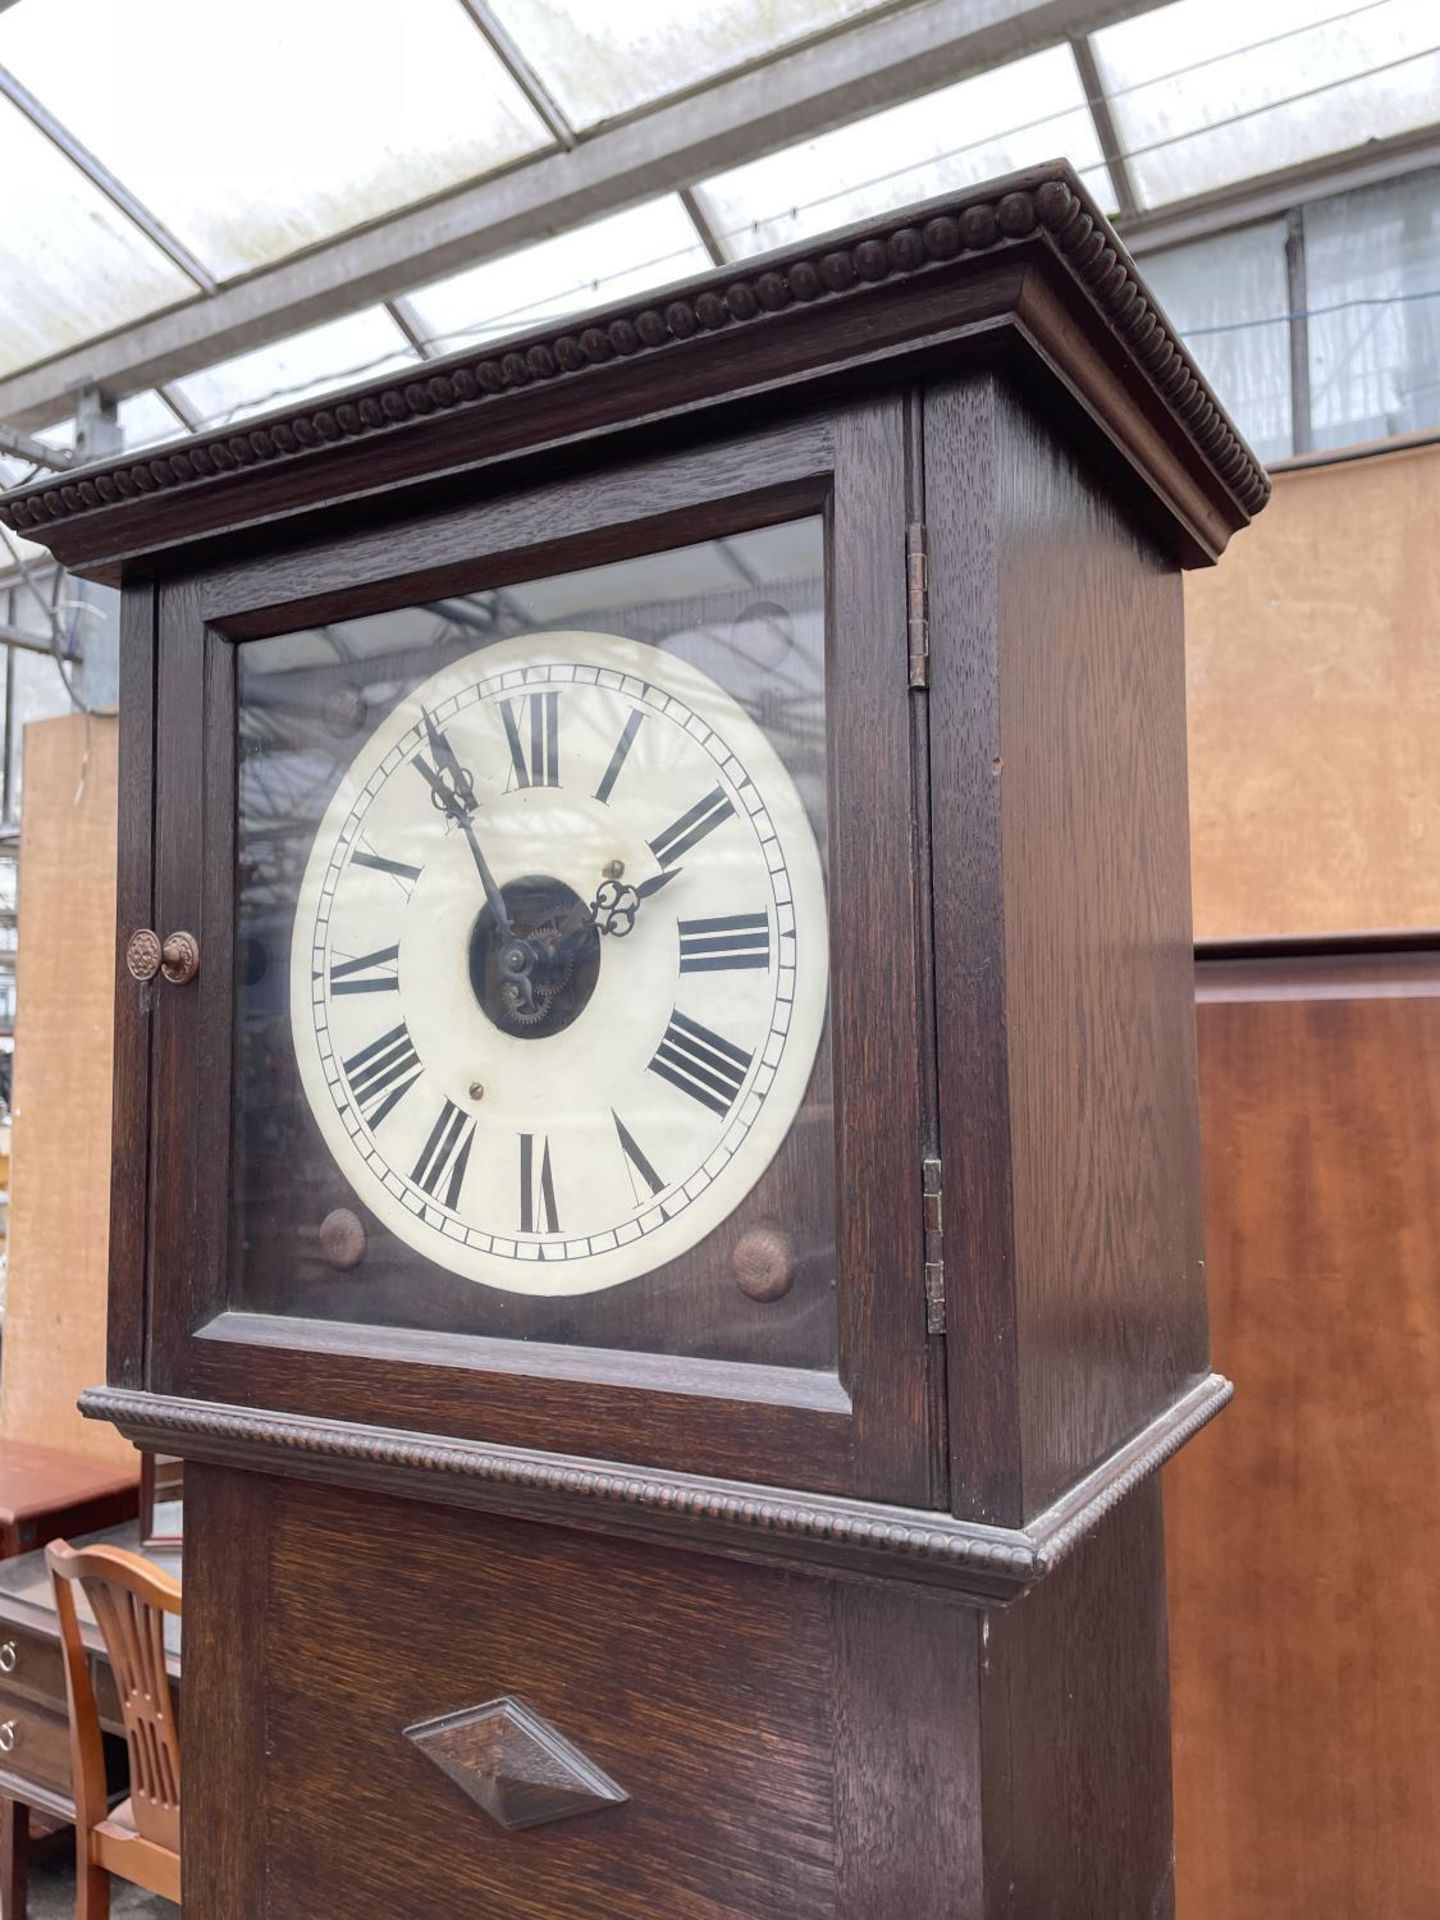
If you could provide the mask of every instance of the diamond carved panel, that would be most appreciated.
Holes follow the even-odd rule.
[[[556,1729],[513,1697],[502,1697],[483,1705],[417,1723],[403,1730],[406,1737],[505,1830],[514,1832],[625,1802],[630,1796]]]

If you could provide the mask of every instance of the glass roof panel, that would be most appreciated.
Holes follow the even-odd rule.
[[[58,149],[6,100],[0,98],[0,179],[6,183],[0,215],[0,374],[8,373],[196,294],[197,289]]]
[[[1273,461],[1294,451],[1285,219],[1280,218],[1141,257],[1141,271],[1218,395],[1260,458]]]
[[[1440,172],[1431,170],[1305,206],[1303,213],[1308,320],[1308,349],[1313,446],[1323,448],[1433,429],[1440,420]]]
[[[246,6],[199,5],[189,0],[48,0],[0,11],[0,61],[219,278],[234,276],[493,169],[550,141],[537,116],[457,0],[331,0],[250,0]]]
[[[1252,0],[1181,0],[1098,33],[1092,43],[1141,206],[1161,205],[1432,123],[1440,95],[1440,32],[1433,0],[1279,0],[1257,9]]]
[[[471,340],[511,332],[544,319],[577,312],[705,270],[711,261],[679,199],[672,196],[638,206],[488,262],[406,296],[429,337],[448,350]]]
[[[250,415],[283,402],[298,401],[404,365],[418,363],[418,358],[386,311],[378,306],[302,332],[275,344],[247,352],[171,383],[208,427]]]
[[[727,249],[739,255],[755,253],[944,192],[960,190],[996,174],[1059,155],[1068,156],[1108,211],[1116,203],[1070,48],[1057,47],[973,77],[705,181],[702,193]]]
[[[491,0],[495,11],[572,125],[586,127],[712,79],[825,30],[841,26],[876,9],[886,0],[694,0],[682,8],[670,0],[625,0],[625,4],[597,5],[595,0]]]
[[[155,444],[183,435],[187,430],[157,392],[150,390],[131,396],[120,403],[118,414],[123,446],[129,448]]]

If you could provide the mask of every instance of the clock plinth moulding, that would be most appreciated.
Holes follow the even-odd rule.
[[[1057,164],[492,348],[11,495],[0,513],[83,573],[122,585],[122,771],[110,1380],[85,1405],[145,1445],[186,1457],[186,1897],[211,1920],[356,1911],[631,1916],[1149,1920],[1173,1910],[1160,1463],[1225,1403],[1208,1358],[1201,1246],[1188,891],[1180,568],[1212,561],[1266,499],[1267,483],[1072,172]],[[723,1133],[684,1156],[685,1126],[737,1113],[784,1050],[744,1024],[780,1000],[784,922],[750,885],[813,858],[816,878],[795,932],[822,928],[818,1031],[756,1162],[727,1176]],[[647,1207],[661,1236],[602,1287],[510,1289],[464,1267],[468,1232],[583,1265],[608,1232],[638,1244]],[[676,733],[544,678],[557,667],[629,670],[638,657],[679,714]],[[181,992],[134,974],[125,941],[149,927],[192,929],[205,963]],[[488,659],[518,673],[511,713],[441,711]],[[624,845],[598,834],[626,730],[642,740]],[[477,1780],[478,1806],[405,1733],[436,1725]],[[744,781],[783,819],[751,872]],[[708,714],[663,674],[673,660],[724,690]],[[320,831],[333,800],[349,820],[365,791],[366,840]],[[606,663],[556,644],[577,633],[638,651]],[[739,769],[697,781],[706,734],[718,735]],[[311,1078],[290,1029],[293,1006],[316,1008]]]

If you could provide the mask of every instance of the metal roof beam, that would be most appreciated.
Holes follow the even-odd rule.
[[[489,0],[460,0],[481,34],[558,145],[567,149],[576,145],[577,136],[538,73],[526,58],[495,12]]]
[[[1131,214],[1138,204],[1126,154],[1119,136],[1110,102],[1089,35],[1081,35],[1072,42],[1072,49],[1096,133],[1115,191],[1121,216]]]
[[[193,281],[207,295],[215,293],[217,284],[207,269],[161,221],[131,193],[117,177],[35,98],[8,70],[0,66],[0,92],[81,171],[92,184],[164,254],[171,264]]]
[[[229,285],[216,294],[132,325],[0,382],[0,417],[22,427],[44,427],[70,410],[76,390],[95,384],[121,398],[372,303],[386,301],[426,282],[707,176],[997,64],[1152,9],[1160,0],[921,0],[582,138],[568,151],[552,152]]]
[[[0,424],[0,454],[57,471],[65,469],[77,464],[76,455],[67,448],[57,448],[4,424]]]
[[[1184,202],[1118,219],[1115,223],[1127,245],[1138,256],[1284,214],[1294,206],[1367,187],[1440,165],[1440,129],[1434,126],[1385,141],[1371,141],[1350,150],[1217,190]]]

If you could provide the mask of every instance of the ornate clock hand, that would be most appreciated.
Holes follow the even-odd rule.
[[[680,874],[684,870],[677,867],[665,870],[636,886],[610,879],[603,881],[591,906],[594,925],[600,933],[622,938],[632,931],[639,906]]]
[[[413,763],[431,788],[433,803],[464,831],[493,919],[504,943],[499,957],[501,970],[519,1005],[527,1011],[535,1006],[531,977],[538,957],[532,944],[515,936],[503,895],[492,874],[479,843],[471,817],[477,807],[471,773],[460,765],[449,742],[435,725],[428,709],[421,708],[429,746],[437,764],[434,771],[418,753]]]

